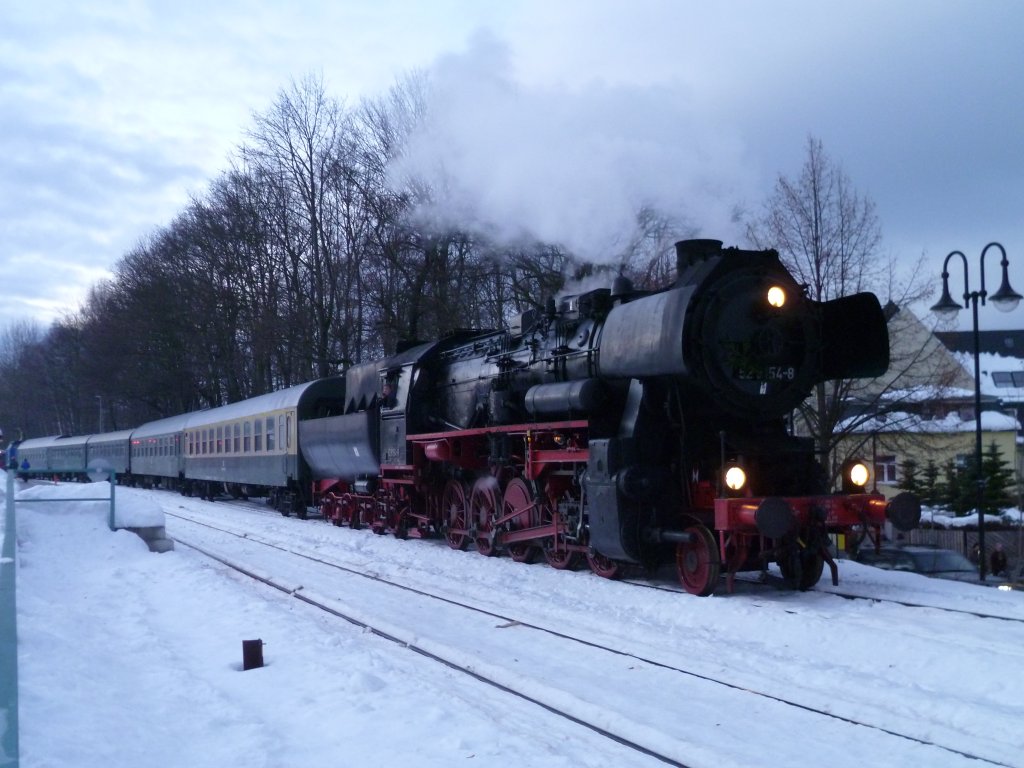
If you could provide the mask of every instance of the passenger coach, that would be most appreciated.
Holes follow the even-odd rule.
[[[210,497],[225,491],[237,498],[268,494],[270,504],[287,515],[293,512],[305,518],[308,491],[312,479],[309,467],[298,448],[298,421],[338,414],[344,406],[345,377],[333,377],[310,382],[224,406],[188,415],[183,434],[182,451],[187,493]]]
[[[19,464],[26,460],[32,470],[49,470],[55,468],[50,462],[50,449],[55,447],[59,441],[67,438],[60,435],[55,435],[44,437],[27,439],[20,442],[17,448],[17,457]]]
[[[158,485],[172,489],[182,489],[184,480],[184,467],[182,457],[182,435],[189,417],[185,415],[179,415],[144,424],[131,432],[131,470],[134,482],[147,487]]]
[[[88,467],[111,470],[120,478],[128,477],[130,469],[130,450],[132,430],[124,430],[118,432],[98,434],[90,437],[86,443]]]

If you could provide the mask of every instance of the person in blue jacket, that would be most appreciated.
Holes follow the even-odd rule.
[[[13,469],[18,469],[17,449],[22,437],[19,429],[17,438],[11,441],[7,448],[6,455],[6,467]],[[0,433],[0,439],[2,439],[2,433]]]

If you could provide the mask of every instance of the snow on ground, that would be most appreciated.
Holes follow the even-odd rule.
[[[145,766],[508,766],[644,766],[658,763],[584,729],[249,580],[184,546],[166,554],[151,554],[137,535],[108,529],[104,502],[67,501],[53,504],[19,504],[17,528],[21,764],[22,768]],[[673,654],[695,669],[798,701],[822,698],[840,714],[882,719],[898,732],[919,721],[930,738],[977,753],[977,733],[995,764],[1024,766],[1024,624],[832,597],[826,576],[818,593],[782,593],[749,590],[702,599],[601,580],[586,572],[566,573],[385,537],[158,493],[117,488],[117,505],[127,519],[141,509],[151,521],[154,507],[215,515],[229,526],[252,528],[382,573],[412,577],[436,590],[451,589],[540,621],[564,622],[574,631],[632,642],[655,656]],[[1024,594],[887,572],[843,560],[841,589],[1024,618]],[[691,765],[723,765],[773,764],[771,743],[730,750],[729,742],[743,739],[747,714],[724,697],[694,711],[696,699],[678,701],[679,740],[693,744]],[[793,732],[787,718],[772,727],[780,742],[805,743],[807,756],[829,754],[830,768],[901,765],[902,755],[870,753],[879,735],[868,731],[845,745],[815,743],[815,733]],[[691,724],[699,715],[722,727],[709,741],[722,743],[722,754],[712,760]],[[266,667],[242,672],[241,642],[263,638]],[[608,679],[608,699],[647,702],[653,694],[617,679]],[[98,486],[65,485],[30,488],[25,495],[95,496]],[[197,530],[168,515],[168,532],[195,535]],[[944,752],[933,765],[968,765],[964,758]],[[411,631],[425,635],[438,628],[414,626]]]

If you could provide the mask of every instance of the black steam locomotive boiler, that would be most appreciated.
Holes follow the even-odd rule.
[[[596,573],[613,578],[629,563],[651,568],[674,561],[682,586],[698,596],[714,592],[723,568],[729,577],[776,561],[795,587],[807,588],[817,582],[827,561],[835,581],[838,573],[828,551],[829,533],[877,532],[888,516],[903,531],[918,524],[920,505],[908,495],[891,502],[853,486],[831,494],[810,440],[790,434],[787,417],[821,380],[882,375],[889,363],[887,327],[876,296],[864,293],[822,303],[811,300],[782,265],[776,252],[724,248],[716,239],[677,242],[678,275],[673,286],[654,292],[637,291],[621,277],[614,286],[552,301],[543,312],[527,312],[502,332],[464,331],[347,372],[345,414],[301,423],[300,444],[316,478],[323,514],[337,523],[405,536],[440,533],[458,550],[472,544],[484,555],[506,552],[521,562],[542,556],[555,568],[571,568],[584,557]]]

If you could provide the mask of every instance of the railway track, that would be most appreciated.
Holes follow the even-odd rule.
[[[812,591],[819,594],[827,594],[848,600],[861,600],[875,603],[897,605],[903,607],[934,610],[950,613],[1024,624],[1024,617],[1006,615],[980,610],[971,610],[928,603],[860,593],[834,588],[819,586]],[[742,588],[792,591],[791,587],[785,584],[781,578],[770,575],[765,578],[746,576],[739,574],[736,579],[737,584]],[[670,592],[688,596],[687,592],[681,588],[674,579],[668,579],[663,583],[656,583],[650,579],[634,578],[626,577],[622,581],[643,589],[650,589]],[[241,506],[277,518],[280,514],[255,501],[232,500],[225,502],[234,506]],[[989,588],[978,585],[978,589]]]
[[[946,613],[966,615],[981,618],[1024,624],[1024,618],[977,610],[970,610],[915,601],[897,599],[879,596],[818,587],[810,591],[820,594],[825,594],[844,599],[913,608],[934,610]],[[782,591],[792,591],[792,588],[782,582],[781,578],[770,576],[765,580],[753,578],[742,578],[738,576],[737,583],[749,588]],[[624,579],[625,582],[642,589],[651,589],[687,595],[684,589],[670,584],[659,584],[637,579]],[[978,586],[978,590],[990,588]]]
[[[1024,624],[1024,617],[1007,615],[983,610],[971,610],[911,600],[899,600],[895,598],[851,592],[845,590],[818,586],[813,592],[820,594],[832,595],[848,600],[863,600],[868,602],[895,605],[907,608],[924,608],[985,618],[993,618],[998,621]],[[766,578],[752,577],[739,573],[736,578],[736,584],[743,588],[762,590],[792,591],[792,587],[785,584],[781,579],[769,573]],[[623,582],[639,588],[676,593],[683,596],[689,595],[674,579],[668,579],[663,583],[657,583],[649,579],[624,578]],[[257,502],[231,500],[227,503],[233,506],[243,506],[277,518],[280,513],[269,510]],[[978,589],[991,589],[979,586]],[[822,579],[828,577],[826,572]]]
[[[502,681],[501,675],[494,674],[493,670],[479,669],[455,660],[451,654],[430,644],[418,642],[412,633],[394,628],[389,628],[360,616],[357,612],[344,610],[335,606],[327,599],[309,593],[302,588],[277,582],[274,578],[214,553],[198,545],[176,537],[176,541],[236,571],[333,616],[355,625],[375,635],[501,691],[533,703],[550,713],[586,728],[637,753],[653,758],[662,763],[680,768],[690,768],[690,766],[633,740],[578,716],[557,704],[545,701],[543,697],[525,693],[511,680]],[[516,626],[515,621],[503,626]]]
[[[517,634],[542,634],[565,648],[557,655],[561,658],[577,658],[582,654],[595,654],[601,658],[595,668],[604,669],[609,659],[644,670],[658,687],[671,680],[670,689],[679,691],[671,699],[683,702],[694,693],[688,688],[710,686],[726,690],[736,697],[738,711],[748,707],[753,699],[772,707],[785,707],[787,715],[811,718],[808,728],[868,728],[878,738],[889,738],[917,745],[923,749],[995,766],[1011,765],[930,739],[856,717],[837,714],[831,704],[827,708],[780,696],[666,660],[585,638],[507,613],[497,612],[367,571],[364,567],[339,562],[243,531],[238,531],[171,511],[167,515],[241,542],[247,547],[259,547],[319,569],[345,574],[346,578],[371,582],[381,587],[445,606],[457,623],[467,622],[467,614],[501,629],[515,628]],[[556,714],[665,764],[688,766],[686,752],[669,747],[675,739],[644,720],[634,722],[626,712],[610,719],[605,702],[595,711],[585,695],[569,693],[574,705],[565,707],[566,690],[547,688],[504,665],[482,664],[478,658],[467,661],[465,652],[422,637],[402,623],[377,616],[373,610],[355,608],[346,600],[330,599],[306,587],[300,580],[271,577],[231,556],[226,556],[176,534],[174,539],[231,568],[332,615],[358,625],[451,668],[526,699]],[[633,734],[653,729],[648,739],[637,739]],[[529,641],[516,644],[513,653],[536,643]]]

